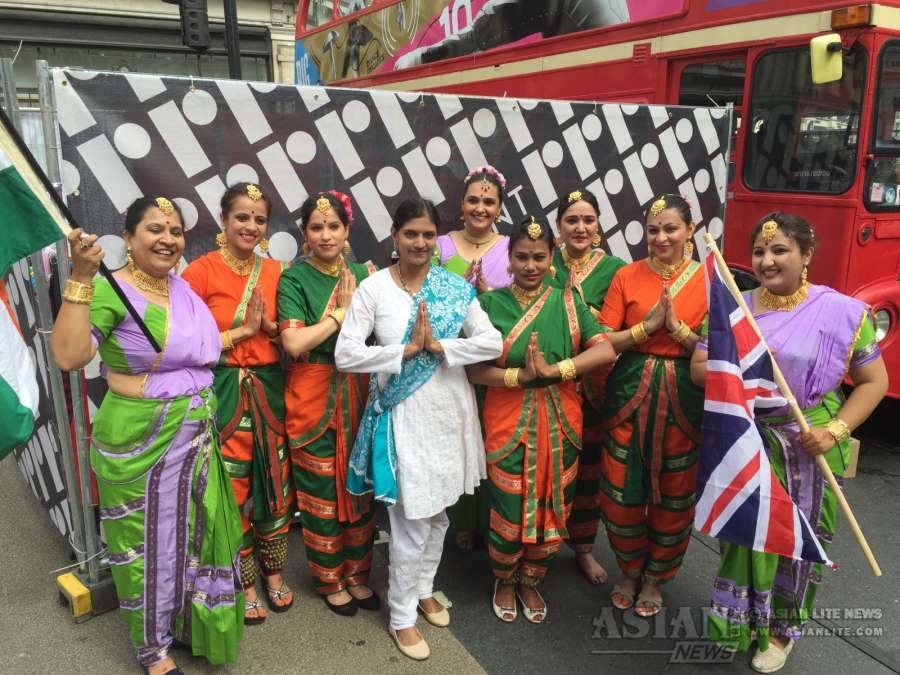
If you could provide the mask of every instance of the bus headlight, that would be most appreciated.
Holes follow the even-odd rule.
[[[874,312],[874,320],[876,332],[876,339],[879,343],[884,340],[891,328],[891,315],[889,311],[882,308]]]

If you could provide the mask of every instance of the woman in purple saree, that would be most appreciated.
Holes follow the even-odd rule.
[[[888,382],[868,307],[860,301],[823,286],[807,284],[806,272],[815,244],[814,233],[805,219],[777,212],[764,217],[752,232],[752,265],[761,287],[745,297],[771,350],[811,427],[810,433],[802,434],[788,407],[758,414],[757,419],[774,472],[812,525],[824,549],[831,543],[835,529],[837,499],[816,465],[816,455],[823,455],[836,476],[842,476],[848,463],[850,432],[868,417],[886,393]],[[822,565],[786,558],[723,542],[709,620],[710,637],[729,649],[748,650],[754,635],[759,647],[750,665],[759,673],[780,670],[811,615],[816,592],[822,578]],[[701,348],[694,352],[691,375],[699,385],[705,379],[707,352]],[[856,386],[846,399],[840,386],[847,374]]]
[[[465,190],[461,204],[461,218],[463,228],[438,237],[434,262],[467,279],[479,293],[508,286],[513,281],[509,272],[508,247],[509,238],[496,232],[494,228],[500,217],[506,178],[492,166],[487,165],[474,168],[464,180]]]
[[[241,541],[240,518],[221,456],[215,423],[216,405],[211,367],[218,359],[223,341],[207,307],[182,279],[171,273],[184,248],[183,224],[177,206],[166,198],[138,199],[126,213],[125,236],[129,252],[129,265],[115,274],[120,285],[163,351],[157,355],[106,279],[92,280],[103,254],[94,237],[76,230],[69,236],[74,267],[51,338],[52,352],[61,369],[81,369],[99,350],[109,389],[93,421],[90,461],[97,478],[101,517],[120,608],[141,664],[150,675],[181,674],[168,652],[176,640],[190,645],[193,652],[215,664],[234,661],[243,627],[243,601],[236,561]]]

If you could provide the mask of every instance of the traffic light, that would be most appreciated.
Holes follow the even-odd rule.
[[[208,22],[207,0],[161,0],[166,3],[179,5],[182,31],[182,40],[184,45],[198,51],[204,51],[210,48],[210,34]]]

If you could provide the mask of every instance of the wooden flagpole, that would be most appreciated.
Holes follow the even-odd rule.
[[[776,383],[789,404],[793,415],[803,433],[809,432],[810,427],[765,340],[742,294],[738,288],[714,239],[710,234],[706,233],[704,237],[705,243],[715,256],[719,270],[729,290],[741,308],[748,322],[760,338],[770,356]],[[816,455],[816,463],[834,493],[849,524],[852,532],[875,576],[882,576],[880,567],[833,473],[823,455]]]
[[[20,136],[3,109],[0,107],[0,123],[3,127],[0,137],[0,149],[11,161],[28,187],[54,220],[64,235],[68,235],[71,231],[79,226],[71,213]],[[107,266],[101,261],[99,269],[100,274],[105,277],[156,353],[161,353],[161,347],[131,303]]]

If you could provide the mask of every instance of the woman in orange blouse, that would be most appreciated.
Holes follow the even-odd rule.
[[[267,617],[255,590],[256,568],[253,557],[255,551],[264,579],[269,607],[274,612],[286,611],[293,602],[293,596],[280,575],[287,558],[287,535],[292,515],[293,491],[290,485],[290,465],[285,442],[284,419],[284,377],[276,344],[276,295],[282,269],[279,262],[256,255],[255,248],[267,250],[266,232],[272,205],[257,185],[241,182],[229,188],[222,197],[221,233],[216,237],[220,248],[192,262],[182,275],[208,305],[222,334],[223,354],[215,373],[214,387],[219,401],[218,420],[223,455],[242,518],[243,534],[240,562],[241,580],[245,590],[245,624],[258,624]],[[252,503],[251,514],[245,507],[249,499]]]
[[[646,235],[650,257],[618,269],[605,298],[598,322],[617,333],[609,337],[620,355],[609,377],[602,413],[602,425],[607,434],[601,457],[600,504],[611,546],[624,577],[613,589],[612,605],[623,610],[635,605],[637,615],[652,616],[663,608],[659,584],[676,576],[688,543],[693,519],[697,450],[703,394],[690,380],[689,358],[699,338],[697,332],[707,313],[703,267],[691,259],[693,227],[689,205],[680,196],[667,194],[655,200],[647,211]]]

